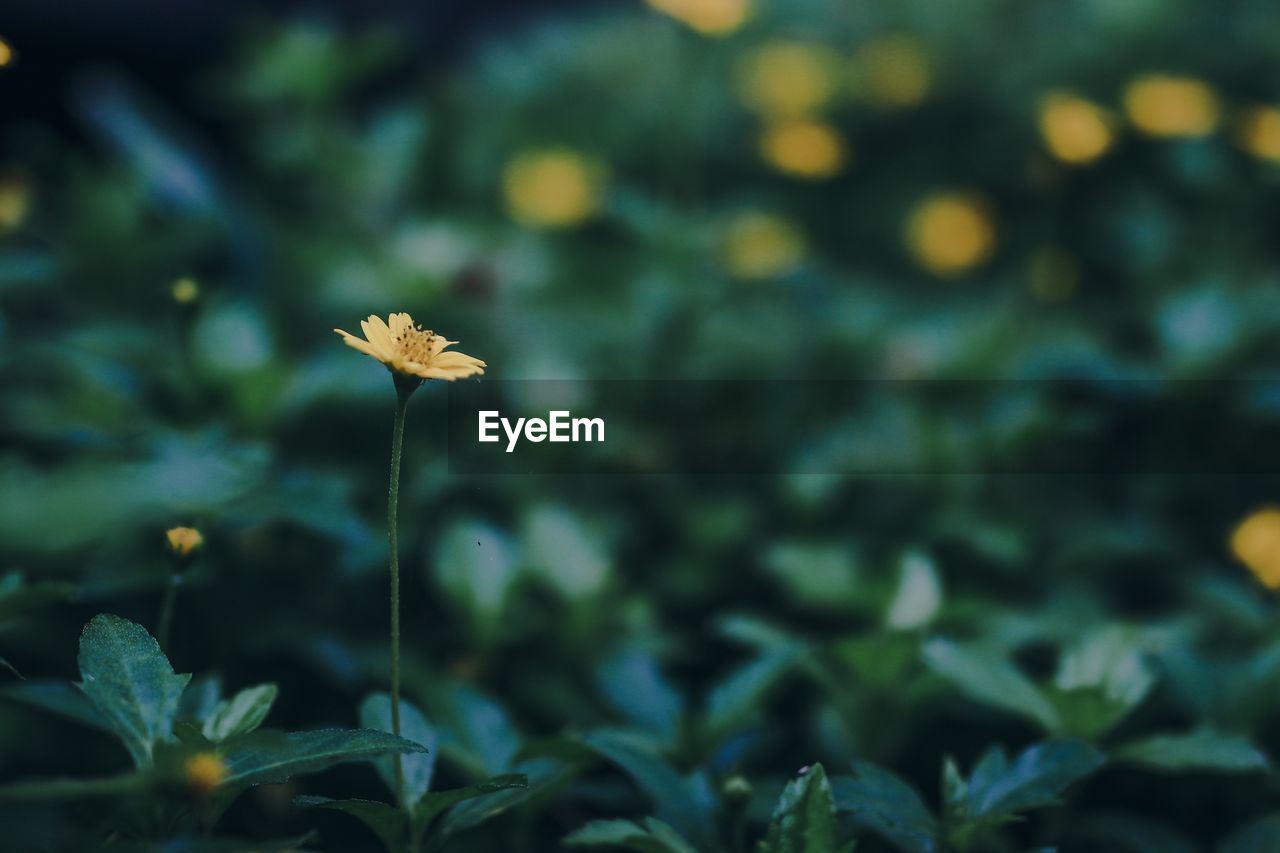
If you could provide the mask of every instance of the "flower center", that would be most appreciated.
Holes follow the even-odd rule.
[[[422,364],[426,364],[432,356],[432,346],[437,337],[433,330],[424,329],[420,324],[406,330],[394,338],[399,355],[406,360]]]

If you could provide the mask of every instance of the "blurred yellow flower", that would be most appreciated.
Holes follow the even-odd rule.
[[[1062,250],[1052,247],[1043,247],[1034,251],[1030,259],[1029,280],[1031,292],[1040,299],[1052,302],[1061,301],[1069,298],[1077,291],[1079,280],[1079,268],[1074,259]]]
[[[905,236],[908,249],[919,264],[936,275],[947,277],[959,275],[986,261],[994,250],[996,238],[995,229],[987,203],[979,196],[966,193],[941,193],[926,198],[909,214]]]
[[[805,256],[805,240],[803,234],[790,220],[777,215],[760,212],[750,212],[739,215],[730,222],[726,230],[722,246],[723,263],[727,271],[734,277],[752,279],[772,277],[793,270]]]
[[[0,67],[4,67],[10,65],[14,59],[14,52],[10,44],[3,39],[0,39]]]
[[[199,530],[189,527],[175,527],[166,531],[166,538],[170,551],[179,557],[188,557],[203,546],[203,537]]]
[[[1167,138],[1204,136],[1212,132],[1219,122],[1220,110],[1217,94],[1206,84],[1195,78],[1154,74],[1138,77],[1128,85],[1124,94],[1124,106],[1129,119],[1137,128],[1148,135]]]
[[[188,758],[183,764],[183,776],[189,790],[200,797],[206,796],[227,778],[229,770],[223,759],[213,752],[200,752]]]
[[[645,0],[650,7],[683,23],[695,31],[707,36],[722,36],[734,32],[744,24],[751,12],[751,4],[746,0]]]
[[[789,120],[768,125],[761,136],[760,149],[764,159],[776,169],[791,176],[813,180],[819,180],[831,177],[838,173],[845,164],[848,155],[846,146],[834,127],[824,122],[809,120]]]
[[[554,148],[522,152],[509,161],[504,172],[503,186],[508,210],[513,218],[525,225],[546,228],[566,228],[579,224],[597,212],[600,202],[600,169],[596,164],[569,148]]]
[[[24,222],[29,212],[32,194],[30,180],[19,170],[6,170],[0,177],[0,232],[14,229]]]
[[[1230,548],[1235,557],[1247,567],[1263,585],[1271,589],[1280,589],[1280,508],[1267,507],[1256,511],[1243,520],[1234,530],[1230,538]]]
[[[856,51],[851,61],[852,83],[855,94],[873,104],[891,108],[909,108],[919,105],[927,95],[931,84],[931,75],[928,57],[923,44],[918,39],[907,35],[895,34],[878,36],[869,40]]]
[[[1280,109],[1268,106],[1256,106],[1245,112],[1238,121],[1236,128],[1236,141],[1243,150],[1259,158],[1280,163]]]
[[[1103,155],[1113,143],[1112,122],[1107,112],[1092,102],[1069,92],[1052,92],[1042,99],[1039,106],[1039,129],[1050,152],[1061,162],[1080,165],[1091,163]]]
[[[749,54],[738,69],[737,88],[742,102],[751,109],[769,118],[796,118],[818,111],[830,101],[836,91],[839,56],[831,47],[815,43],[795,41],[774,41],[764,45]]]
[[[178,279],[173,283],[171,291],[174,301],[180,304],[189,304],[195,302],[199,297],[199,288],[196,282],[192,278],[184,276]]]
[[[392,372],[419,379],[437,379],[450,381],[484,373],[485,362],[460,352],[444,352],[448,347],[456,344],[415,323],[408,313],[393,313],[386,322],[374,314],[360,324],[366,338],[360,338],[338,329],[333,330],[343,337],[346,344],[379,360]]]

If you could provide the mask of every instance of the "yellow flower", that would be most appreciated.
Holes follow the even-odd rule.
[[[1236,142],[1243,150],[1259,158],[1280,163],[1280,109],[1268,106],[1257,106],[1247,111],[1238,121],[1236,129]]]
[[[172,287],[172,296],[175,301],[180,304],[189,304],[195,302],[199,296],[199,288],[196,282],[190,277],[182,277],[175,281]]]
[[[1060,161],[1071,164],[1082,165],[1095,161],[1109,149],[1113,142],[1112,123],[1106,111],[1090,101],[1068,92],[1052,92],[1042,99],[1039,108],[1039,128],[1049,151]]]
[[[855,52],[851,65],[854,93],[875,105],[899,109],[915,107],[922,102],[928,93],[931,84],[929,62],[924,46],[916,39],[907,35],[881,35],[868,41]]]
[[[6,170],[0,177],[0,232],[11,230],[22,224],[29,212],[32,194],[30,180],[19,170]]]
[[[995,248],[995,229],[985,201],[980,197],[965,193],[941,193],[927,198],[913,210],[907,221],[906,244],[919,264],[936,275],[947,277],[959,275],[986,261]]]
[[[170,528],[166,533],[167,543],[171,552],[179,557],[185,558],[190,556],[203,546],[203,537],[199,530],[191,527],[179,527]]]
[[[1218,124],[1220,111],[1217,95],[1206,83],[1194,78],[1154,74],[1138,77],[1129,84],[1124,93],[1124,106],[1129,119],[1138,129],[1151,136],[1168,138],[1204,136],[1212,132]]]
[[[704,36],[723,36],[733,32],[740,28],[750,15],[751,7],[749,0],[645,0],[650,7],[679,21]]]
[[[830,101],[836,90],[836,68],[840,60],[835,51],[824,45],[795,41],[775,41],[764,45],[750,54],[738,70],[737,85],[739,96],[746,106],[763,115],[775,118],[791,118],[803,116],[817,111]]]
[[[805,251],[805,241],[803,235],[788,219],[772,214],[753,212],[740,215],[731,222],[726,231],[722,248],[724,266],[732,276],[743,278],[767,278],[787,272],[795,268],[803,258]]]
[[[465,354],[443,351],[456,343],[416,325],[408,313],[392,313],[386,322],[374,314],[360,323],[366,338],[359,338],[339,329],[333,330],[343,336],[346,344],[377,359],[394,373],[419,379],[439,379],[449,381],[484,373],[485,362]]]
[[[504,170],[503,185],[508,210],[513,218],[525,225],[548,228],[567,228],[583,222],[597,211],[600,201],[599,167],[568,147],[520,153],[509,162]]]
[[[215,752],[200,752],[187,759],[183,766],[183,776],[189,790],[201,797],[206,796],[228,777],[228,766]]]
[[[1230,538],[1230,548],[1235,557],[1247,567],[1263,585],[1271,589],[1280,589],[1280,508],[1267,507],[1256,511],[1243,520],[1234,530]]]
[[[760,143],[761,152],[766,161],[781,172],[804,179],[819,180],[831,177],[840,171],[847,158],[846,147],[836,130],[827,123],[808,120],[792,120],[772,124],[764,130]]]
[[[15,54],[9,43],[0,38],[0,67],[4,67],[10,65],[14,60]]]

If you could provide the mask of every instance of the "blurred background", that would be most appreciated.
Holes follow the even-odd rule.
[[[1034,383],[969,423],[893,405],[798,448],[761,429],[757,450],[794,474],[753,477],[486,477],[451,474],[445,454],[445,388],[425,387],[410,405],[400,514],[408,696],[467,730],[500,720],[507,762],[519,744],[565,731],[620,724],[649,732],[679,772],[752,780],[752,820],[764,818],[784,779],[815,760],[837,769],[862,756],[896,769],[936,806],[939,761],[951,754],[966,768],[993,742],[1016,750],[1045,729],[982,679],[1009,666],[1064,707],[1094,703],[1059,729],[1107,745],[1163,731],[1224,731],[1248,746],[1248,760],[1110,766],[1074,796],[1072,821],[1041,816],[1010,829],[1009,850],[1052,838],[1066,849],[1207,850],[1276,807],[1268,753],[1280,747],[1280,639],[1272,590],[1280,581],[1280,489],[1273,475],[855,477],[826,471],[853,440],[914,460],[970,429],[1006,442],[1063,440],[1115,418],[1123,380],[1195,383],[1274,378],[1280,357],[1280,15],[1268,0],[908,0],[870,4],[769,0],[318,4],[314,3],[60,4],[7,0],[0,24],[0,657],[27,678],[73,678],[79,626],[103,610],[153,626],[169,571],[163,531],[179,523],[200,528],[206,544],[179,594],[170,656],[179,672],[217,673],[226,685],[279,682],[273,726],[353,725],[359,697],[385,683],[385,481],[394,392],[381,366],[343,346],[331,329],[403,309],[489,363],[489,379],[1062,379],[1102,389],[1063,418]],[[115,742],[15,703],[0,703],[0,780],[112,772],[123,758]],[[465,850],[544,850],[590,817],[646,814],[645,797],[600,768],[543,803],[473,832]],[[320,826],[324,849],[359,849],[370,840],[359,825],[289,810],[291,794],[374,790],[373,771],[356,766],[242,798],[223,823],[239,836],[268,837]],[[1280,400],[1268,384],[1237,383],[1231,401],[1242,435],[1266,434],[1280,417]],[[74,850],[84,812],[53,806],[6,816],[17,833],[56,832]],[[965,669],[937,649],[961,642],[991,666]],[[440,771],[460,784],[476,769],[457,746]],[[655,436],[633,435],[619,452],[640,453]]]

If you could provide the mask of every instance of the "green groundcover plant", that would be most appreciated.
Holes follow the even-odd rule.
[[[1280,432],[1280,256],[1274,234],[1280,187],[1280,21],[1273,0],[903,0],[891,3],[652,0],[564,9],[429,50],[416,23],[354,25],[348,15],[253,19],[218,43],[217,60],[173,81],[166,66],[78,67],[76,50],[0,30],[0,87],[66,60],[74,67],[59,122],[4,116],[0,134],[0,851],[229,850],[762,853],[843,851],[1259,853],[1280,849],[1280,498],[1273,447]],[[990,391],[948,412],[891,392],[800,445],[782,392],[734,427],[760,475],[696,477],[677,464],[705,447],[673,411],[659,429],[616,423],[592,454],[611,470],[671,470],[664,476],[564,476],[534,456],[510,477],[454,471],[447,449],[448,380],[505,387],[516,412],[521,379],[871,380]],[[1170,456],[1133,429],[1160,393],[1189,403],[1162,426],[1188,458],[1142,471],[1133,460]],[[1034,468],[1084,447],[1097,448],[1079,471]],[[870,457],[904,476],[856,476],[847,462]],[[408,318],[457,335],[473,358]]]

